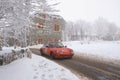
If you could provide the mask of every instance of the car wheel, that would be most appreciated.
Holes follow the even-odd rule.
[[[50,55],[50,56],[53,60],[55,58],[54,53],[51,52]]]
[[[40,53],[43,57],[44,55],[44,54],[42,50],[40,50]]]

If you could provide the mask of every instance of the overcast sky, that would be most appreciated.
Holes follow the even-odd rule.
[[[102,17],[106,19],[111,22],[114,22],[116,25],[120,27],[120,0],[59,0],[60,3],[61,1],[61,3],[58,8],[59,8],[61,12],[60,13],[61,17],[62,15],[64,19],[67,20],[71,20],[73,21],[81,19],[84,20],[91,22],[92,22],[98,18],[98,17]]]

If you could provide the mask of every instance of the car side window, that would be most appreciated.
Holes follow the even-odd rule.
[[[46,44],[45,47],[48,48],[49,46],[50,45]]]
[[[50,47],[54,47],[54,44],[50,43],[49,45]]]
[[[45,44],[42,46],[46,48],[48,45],[49,44]]]

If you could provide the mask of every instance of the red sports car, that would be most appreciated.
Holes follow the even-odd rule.
[[[72,49],[66,47],[60,42],[51,42],[47,44],[44,44],[40,49],[41,56],[42,55],[46,55],[51,57],[52,58],[72,58],[72,57],[74,54]]]

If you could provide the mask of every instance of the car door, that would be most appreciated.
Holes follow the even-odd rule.
[[[47,43],[45,46],[44,52],[47,56],[48,55],[48,51],[49,45]]]
[[[48,55],[50,56],[50,53],[55,51],[52,50],[54,50],[54,46],[53,43],[49,43],[49,46],[47,50]]]
[[[46,52],[49,57],[52,49],[52,47],[49,43],[46,49]]]

